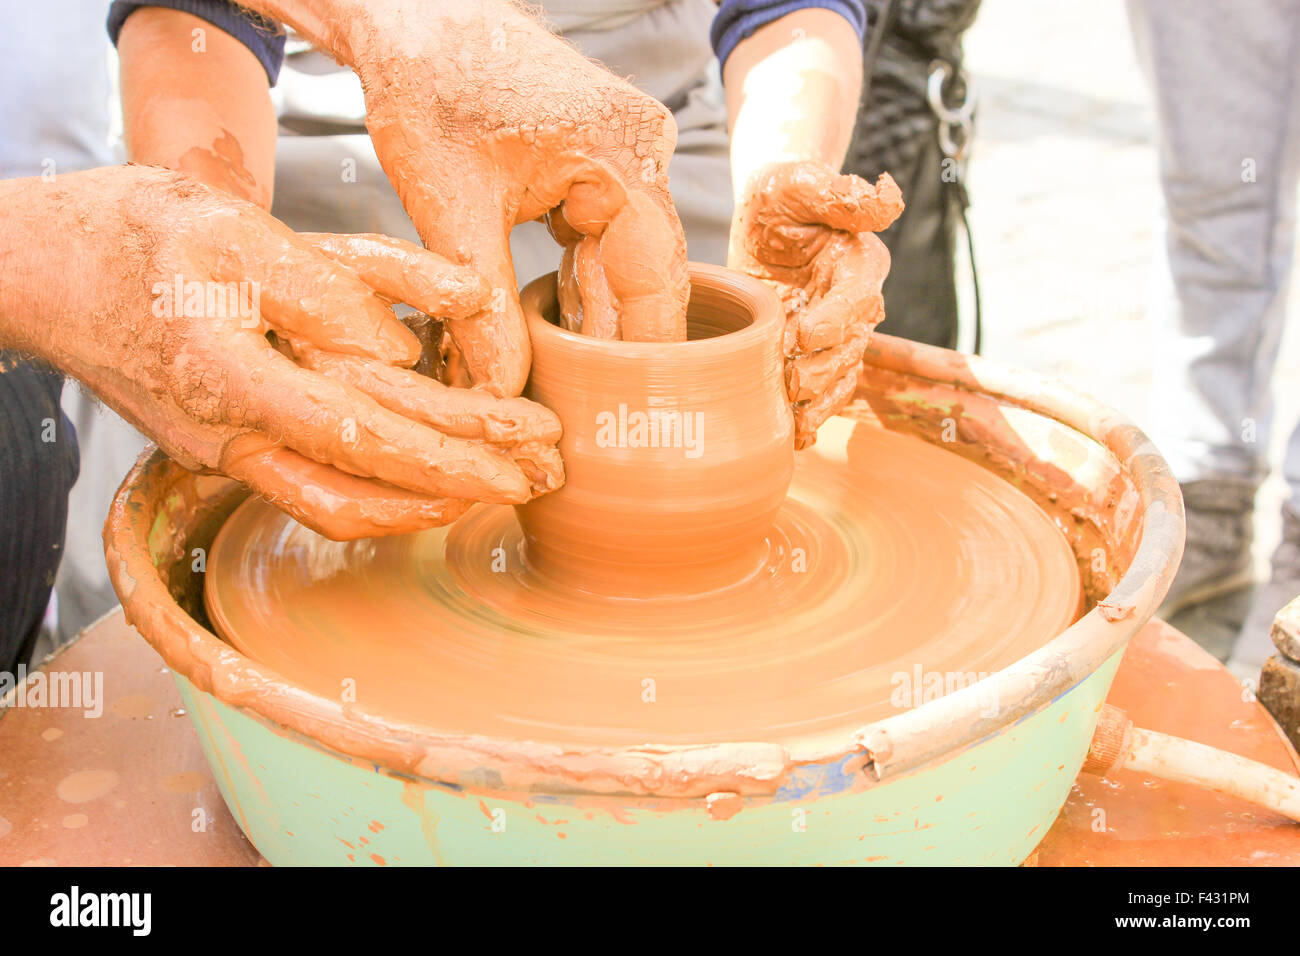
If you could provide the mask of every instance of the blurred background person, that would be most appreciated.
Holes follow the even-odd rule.
[[[1152,436],[1181,481],[1187,513],[1187,543],[1180,570],[1163,609],[1167,615],[1244,588],[1251,584],[1254,498],[1268,472],[1268,452],[1275,421],[1273,387],[1284,326],[1295,245],[1296,193],[1300,160],[1300,3],[1295,0],[1240,0],[1229,6],[1173,0],[1129,0],[1128,8],[1139,57],[1153,90],[1163,213],[1157,262],[1158,294],[1152,310],[1156,337],[1151,405]],[[1273,555],[1269,577],[1255,592],[1227,664],[1239,677],[1255,678],[1272,648],[1268,635],[1275,612],[1300,593],[1300,428],[1292,427],[1281,467],[1289,495],[1281,508],[1281,541]]]

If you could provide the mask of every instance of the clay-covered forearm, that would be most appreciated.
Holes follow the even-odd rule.
[[[426,37],[431,27],[449,37],[445,49],[449,64],[455,60],[462,76],[480,69],[486,75],[491,69],[490,58],[483,55],[492,51],[494,35],[498,54],[504,38],[521,30],[545,34],[545,30],[514,0],[474,0],[470,4],[459,0],[242,0],[243,6],[288,25],[317,46],[330,52],[340,62],[361,72],[380,58],[401,54],[404,41]],[[472,29],[478,24],[489,24],[486,31]]]
[[[185,12],[162,8],[142,8],[127,18],[118,39],[125,141],[131,161],[179,170],[230,194],[268,208],[272,200],[276,131],[276,121],[270,98],[266,71],[260,61],[242,42],[204,20]]]
[[[740,200],[754,174],[773,162],[815,160],[837,170],[842,165],[854,127],[862,79],[862,42],[853,25],[843,15],[824,8],[805,8],[767,24],[736,45],[723,67],[732,142],[731,151],[733,187]]]
[[[122,340],[143,341],[143,326],[152,320],[149,307],[132,314],[126,300],[130,295],[150,293],[151,285],[140,272],[156,250],[160,228],[145,211],[169,194],[199,190],[174,173],[134,166],[111,166],[55,176],[0,180],[0,208],[4,213],[4,228],[0,230],[0,344],[39,358],[97,390],[105,374],[120,375],[123,371],[118,348]]]

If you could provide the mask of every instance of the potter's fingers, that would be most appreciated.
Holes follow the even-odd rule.
[[[576,314],[573,285],[580,287],[582,334],[633,341],[683,341],[686,337],[686,307],[689,295],[684,233],[671,200],[654,175],[627,181],[615,167],[580,152],[571,151],[560,154],[541,169],[524,205],[524,215],[563,203],[560,209],[547,214],[552,235],[570,247],[574,232],[589,237],[578,242],[570,268],[566,315],[571,324]],[[658,168],[653,162],[642,173],[655,173]],[[600,240],[596,257],[592,239]]]
[[[485,279],[469,268],[452,264],[442,257],[408,241],[377,234],[358,234],[300,233],[299,237],[333,260],[347,266],[374,290],[392,301],[408,304],[430,315],[442,318],[468,318],[483,309],[488,303],[491,291]]]
[[[795,449],[806,449],[815,443],[817,430],[825,421],[842,410],[852,399],[856,391],[859,380],[858,370],[856,365],[815,399],[794,405],[795,433]]]
[[[579,237],[570,244],[564,246],[557,275],[557,294],[560,327],[572,332],[581,333],[583,321],[582,290],[580,289],[576,263],[577,247],[583,237]]]
[[[388,100],[377,96],[365,121],[379,157],[425,247],[477,272],[493,291],[487,309],[468,319],[450,318],[446,325],[457,346],[463,370],[477,387],[499,396],[520,395],[527,380],[532,354],[519,298],[509,244],[509,231],[517,223],[510,218],[501,186],[503,171],[483,156],[484,144],[473,142],[439,142],[431,148],[421,123],[414,123]]]
[[[802,270],[817,258],[836,234],[819,225],[803,225],[792,223],[783,218],[759,219],[755,224],[744,228],[739,237],[739,244],[747,254],[768,269],[787,270]]]
[[[844,251],[834,262],[834,274],[832,280],[835,284],[853,282],[859,283],[875,292],[879,292],[889,272],[891,264],[891,254],[879,236],[869,233],[861,233],[850,237],[841,237],[840,248]]]
[[[585,235],[574,246],[567,248],[562,259],[558,287],[562,318],[566,328],[591,337],[610,339],[620,339],[621,326],[618,303],[604,270],[601,257],[601,240]]]
[[[505,451],[528,478],[535,495],[539,495],[556,490],[563,486],[565,479],[563,461],[558,449],[552,442],[534,441],[505,447]]]
[[[494,235],[471,234],[464,245],[470,250],[471,264],[486,280],[494,291],[485,310],[471,319],[448,319],[447,328],[458,350],[460,361],[475,387],[500,397],[520,395],[526,382],[531,361],[531,347],[521,306],[506,232],[500,231]]]
[[[566,245],[572,232],[588,235],[600,235],[627,201],[628,189],[621,175],[614,167],[579,150],[567,150],[544,158],[528,186],[518,214],[526,220],[545,214],[551,234]]]
[[[531,496],[530,482],[516,464],[486,445],[442,435],[430,427],[386,409],[370,397],[330,377],[300,367],[253,335],[222,341],[220,353],[212,358],[224,368],[222,407],[241,410],[241,424],[250,425],[309,458],[364,477],[372,477],[421,494],[504,503],[521,503]]]
[[[881,231],[893,223],[904,209],[901,192],[889,173],[881,173],[875,185],[860,177],[850,174],[836,174],[820,163],[802,163],[792,169],[777,189],[778,203],[784,214],[796,223],[817,224],[852,233]]]
[[[363,359],[307,350],[297,356],[303,365],[325,374],[363,392],[388,409],[453,437],[490,442],[526,476],[533,496],[558,489],[565,482],[562,460],[554,446],[563,431],[555,413],[524,398],[498,399],[480,390],[449,387],[406,370]]]
[[[845,374],[860,364],[870,337],[870,327],[854,327],[848,338],[841,345],[808,355],[798,356],[788,363],[786,373],[787,389],[791,400],[796,402],[811,400],[824,393]]]
[[[837,284],[815,304],[805,309],[794,318],[796,349],[801,353],[811,353],[842,344],[855,328],[866,327],[873,328],[884,319],[883,299],[878,292],[873,294],[855,284],[849,285]]]
[[[866,234],[836,234],[825,246],[818,260],[818,272],[830,277],[815,283],[826,288],[817,301],[802,311],[795,322],[796,346],[799,351],[810,352],[838,345],[850,336],[854,328],[873,327],[884,319],[882,288],[890,266],[890,253],[877,236]]]
[[[447,435],[467,439],[480,439],[499,444],[533,442],[556,443],[562,431],[558,417],[547,408],[524,398],[499,399],[481,390],[449,387],[409,371],[369,360],[312,350],[301,350],[296,357],[304,367],[323,373],[367,394],[389,410],[430,426]]]
[[[793,357],[802,353],[798,346],[798,315],[790,313],[787,305],[787,318],[783,329],[782,342],[783,354],[788,360]]]
[[[327,258],[294,235],[260,230],[248,242],[232,243],[214,266],[214,278],[226,282],[241,282],[255,276],[255,300],[263,320],[280,335],[325,349],[355,354],[409,366],[420,358],[420,342],[397,319],[392,311],[358,276]]]
[[[684,234],[680,222],[670,204],[666,207],[644,192],[630,192],[627,203],[616,215],[600,238],[600,260],[609,289],[618,304],[621,338],[626,341],[684,341],[686,337],[686,314],[690,291]]]
[[[580,234],[578,241],[568,241],[562,264],[560,295],[566,328],[580,322],[582,334],[633,341],[681,341],[686,339],[686,305],[689,298],[685,237],[670,198],[642,188],[627,189],[608,166],[582,157],[576,168],[562,167],[560,177],[538,193],[542,201],[553,201],[564,194],[564,205],[547,216],[552,235],[562,242]],[[572,178],[580,173],[587,176],[585,181]]]
[[[448,524],[460,517],[473,503],[459,499],[433,498],[346,473],[311,460],[254,432],[237,437],[222,451],[221,470],[309,528],[332,540],[347,540],[407,533]]]
[[[500,397],[520,395],[526,383],[531,362],[531,347],[518,293],[518,286],[509,245],[510,219],[494,172],[473,156],[458,157],[445,168],[425,168],[417,157],[427,156],[426,144],[419,142],[406,123],[390,123],[377,127],[369,115],[367,121],[386,168],[402,196],[403,204],[426,247],[475,270],[493,290],[486,309],[471,318],[448,318],[447,329],[456,346],[457,360],[451,369],[471,381],[475,387]],[[398,157],[414,159],[416,167],[401,175],[388,162]],[[387,148],[382,141],[397,137]],[[433,188],[433,184],[445,184],[447,189]]]

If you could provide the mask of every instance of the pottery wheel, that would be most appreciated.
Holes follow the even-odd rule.
[[[766,560],[753,576],[724,590],[688,598],[640,601],[558,591],[528,573],[521,556],[521,535],[509,506],[479,506],[452,527],[399,537],[339,543],[323,539],[257,498],[245,502],[224,525],[210,553],[205,593],[209,616],[221,636],[248,656],[317,694],[441,732],[577,745],[623,746],[748,741],[777,742],[796,754],[843,741],[848,731],[1009,665],[1060,633],[1080,611],[1080,582],[1074,555],[1052,520],[1022,492],[972,463],[916,438],[841,418],[824,425],[817,446],[799,454],[790,494],[769,537]]]

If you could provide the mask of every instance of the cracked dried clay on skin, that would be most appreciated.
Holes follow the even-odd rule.
[[[494,0],[472,3],[397,0],[306,2],[299,0],[249,0],[245,5],[289,25],[359,73],[366,94],[367,126],[382,165],[426,246],[453,261],[474,268],[496,289],[517,289],[508,240],[514,225],[541,218],[561,206],[570,231],[599,240],[599,265],[617,310],[615,322],[603,298],[585,298],[586,312],[603,316],[591,327],[617,327],[621,338],[650,341],[684,339],[688,288],[685,239],[667,188],[667,165],[676,143],[676,126],[668,109],[554,35],[513,4]],[[517,295],[509,294],[485,317],[450,319],[448,329],[474,385],[500,396],[520,394],[527,378],[531,351]],[[587,243],[570,258],[587,260],[598,246]]]
[[[315,237],[315,247],[262,210],[171,171],[130,165],[60,176],[51,183],[15,179],[1,184],[10,223],[4,257],[11,278],[2,315],[4,343],[43,358],[77,378],[188,469],[217,471],[236,478],[313,529],[337,539],[405,532],[443,524],[458,517],[474,501],[520,503],[563,482],[555,443],[561,428],[553,414],[520,398],[501,402],[485,394],[467,398],[402,367],[419,359],[419,344],[385,303],[401,300],[430,313],[469,320],[485,306],[489,288],[479,276],[408,243],[372,237]],[[186,315],[188,308],[159,308],[159,289],[172,289],[178,277],[208,289],[256,283],[256,305],[242,315]],[[268,331],[301,365],[270,345]]]

